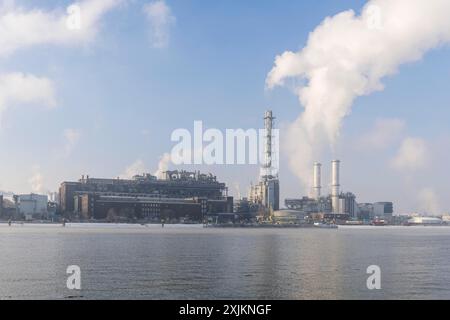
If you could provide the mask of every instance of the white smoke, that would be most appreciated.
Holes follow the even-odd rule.
[[[168,46],[170,39],[170,34],[171,28],[175,25],[176,21],[175,17],[172,13],[171,9],[164,0],[158,0],[144,5],[143,9],[148,21],[150,30],[150,39],[153,47],[158,48],[164,48]]]
[[[69,128],[64,130],[63,134],[64,140],[64,150],[63,155],[64,157],[68,157],[72,152],[75,147],[79,141],[81,136],[81,134],[80,130],[71,128]]]
[[[383,149],[388,147],[400,140],[406,128],[406,124],[404,120],[398,119],[388,119],[384,118],[382,119],[378,119],[376,120],[372,130],[365,134],[361,136],[358,142],[362,147],[372,149]]]
[[[234,183],[233,181],[233,186],[236,193],[235,194],[237,198],[237,199],[241,199],[242,198],[241,194],[240,185],[239,183],[235,181]]]
[[[125,179],[130,179],[137,175],[141,175],[146,172],[148,171],[146,166],[143,160],[139,159],[137,159],[137,160],[125,168],[124,172],[118,176],[120,177],[118,178]]]
[[[158,168],[156,172],[154,174],[157,178],[162,179],[163,177],[163,173],[169,169],[169,165],[171,162],[171,155],[168,153],[164,153],[160,160],[158,164]]]
[[[30,185],[33,193],[41,194],[45,193],[44,186],[44,178],[42,174],[38,165],[34,165],[36,166],[33,166],[33,174],[29,180]]]
[[[435,191],[431,188],[423,188],[419,193],[418,197],[420,210],[425,214],[438,215],[442,213],[441,207],[440,206],[438,197]]]
[[[309,186],[311,168],[314,158],[318,156],[324,146],[332,147],[338,138],[343,119],[350,113],[355,98],[383,89],[382,79],[395,73],[400,65],[418,60],[429,50],[450,41],[450,0],[370,0],[358,16],[352,9],[327,18],[310,34],[306,47],[298,52],[287,51],[276,57],[275,65],[268,75],[266,81],[267,88],[285,85],[287,79],[293,78],[303,84],[294,89],[305,110],[289,128],[285,147],[290,159],[291,167],[301,180]]]
[[[426,143],[424,139],[419,138],[415,138],[407,137],[402,143],[395,157],[392,159],[391,164],[395,169],[402,171],[414,171],[423,168],[428,164],[429,160],[429,151]]]

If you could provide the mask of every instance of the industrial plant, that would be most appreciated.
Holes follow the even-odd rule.
[[[69,218],[85,220],[130,221],[137,220],[154,221],[201,222],[206,215],[218,213],[233,213],[233,197],[228,196],[228,190],[224,183],[219,183],[213,174],[203,174],[198,171],[192,172],[174,170],[165,172],[162,180],[150,174],[137,175],[130,179],[106,179],[92,178],[88,176],[82,178],[76,182],[63,182],[59,188],[60,206],[62,214]]]
[[[327,167],[316,161],[312,167],[311,195],[285,199],[284,208],[280,208],[280,185],[278,165],[278,142],[274,138],[275,118],[271,110],[264,112],[264,141],[261,143],[263,158],[257,183],[250,186],[248,196],[240,199],[229,196],[226,184],[218,181],[216,176],[198,171],[168,170],[159,177],[146,173],[136,175],[130,179],[114,178],[93,178],[88,175],[82,175],[78,181],[65,181],[60,184],[59,192],[47,195],[29,194],[0,194],[0,219],[27,221],[55,221],[60,220],[93,222],[98,221],[118,222],[167,223],[200,223],[217,226],[293,226],[336,225],[340,224],[351,225],[372,224],[377,225],[396,224],[419,225],[429,225],[450,224],[450,219],[447,215],[440,218],[423,218],[417,215],[403,217],[393,215],[394,209],[392,202],[358,203],[355,193],[341,190],[341,161],[335,159]],[[331,172],[328,192],[324,192],[322,181],[322,170],[328,167]]]
[[[265,112],[264,121],[265,125],[264,148],[264,164],[262,165],[260,178],[258,183],[250,187],[249,198],[250,202],[260,210],[266,210],[268,213],[279,209],[279,203],[280,189],[278,175],[278,169],[274,165],[274,159],[276,156],[274,150],[273,134],[274,122],[275,121],[271,110]]]
[[[392,219],[393,209],[393,202],[357,203],[355,194],[351,192],[342,192],[340,181],[340,160],[333,160],[330,165],[331,171],[331,192],[326,195],[322,195],[322,183],[321,179],[322,173],[322,164],[318,162],[314,163],[313,170],[313,176],[312,197],[305,196],[297,199],[285,199],[285,207],[296,213],[296,216],[302,219],[307,219],[325,221],[329,221],[336,223],[356,224],[362,222],[384,221],[386,223]]]

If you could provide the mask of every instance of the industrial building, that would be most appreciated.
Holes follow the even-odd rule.
[[[375,203],[361,203],[357,204],[357,215],[360,220],[372,220],[376,218],[379,218],[388,220],[392,219],[393,213],[393,202],[377,202]]]
[[[285,199],[285,205],[288,209],[293,210],[302,211],[308,214],[315,213],[325,212],[329,213],[332,212],[331,201],[331,196],[321,197],[317,199],[311,198],[306,196],[299,199]]]
[[[47,219],[48,213],[48,195],[28,194],[22,194],[20,195],[15,195],[13,196],[16,209],[17,216],[23,217],[27,220],[38,219]]]
[[[130,179],[104,179],[83,177],[77,182],[63,182],[59,189],[61,212],[66,215],[77,217],[81,219],[118,221],[116,220],[179,220],[202,221],[203,215],[211,213],[225,212],[233,212],[233,198],[227,195],[227,188],[225,184],[218,182],[215,176],[198,172],[176,171],[165,171],[163,179],[158,179],[154,176],[149,174],[138,175]]]
[[[277,223],[287,224],[291,223],[298,224],[305,223],[310,218],[307,213],[303,211],[297,210],[283,209],[285,210],[282,210],[274,211],[273,215],[272,220]]]
[[[374,215],[375,217],[388,218],[392,218],[393,212],[393,203],[391,202],[377,202],[373,204]]]
[[[0,219],[5,220],[9,220],[7,219],[18,217],[17,209],[15,204],[14,203],[14,199],[12,194],[0,194]]]
[[[313,168],[313,176],[312,197],[305,197],[294,199],[285,199],[285,206],[290,210],[296,210],[301,212],[315,220],[337,220],[341,221],[354,220],[372,220],[376,218],[380,218],[388,220],[392,218],[393,210],[393,206],[392,202],[363,203],[359,204],[356,201],[356,196],[350,192],[342,192],[340,189],[340,160],[333,160],[331,163],[331,192],[327,195],[322,195],[321,171],[322,167],[321,163],[315,162]]]
[[[269,110],[265,112],[264,121],[265,125],[264,150],[264,163],[261,169],[261,173],[259,181],[257,184],[251,186],[249,193],[249,200],[252,204],[256,204],[261,210],[271,211],[279,209],[280,205],[279,201],[280,193],[280,189],[278,175],[278,168],[275,168],[274,163],[276,155],[274,148],[273,134],[274,122],[273,112]]]

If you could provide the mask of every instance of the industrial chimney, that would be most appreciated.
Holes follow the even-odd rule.
[[[313,189],[314,197],[317,201],[320,198],[321,194],[321,164],[317,162],[314,163],[313,182]]]
[[[263,179],[266,179],[272,176],[273,166],[272,162],[273,158],[272,147],[272,137],[273,133],[272,132],[274,123],[274,119],[273,114],[271,110],[267,110],[264,115],[265,131],[265,141],[264,156],[265,156],[263,168]]]
[[[340,161],[338,160],[333,160],[332,163],[332,182],[331,186],[332,190],[331,194],[332,200],[332,209],[333,213],[340,213],[339,202],[340,183],[339,182],[339,171]]]

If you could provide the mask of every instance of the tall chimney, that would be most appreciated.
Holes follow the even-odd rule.
[[[314,165],[314,170],[313,175],[314,173],[313,180],[313,187],[314,197],[317,201],[320,197],[321,195],[321,164],[317,162],[315,162]]]
[[[340,190],[339,175],[339,171],[340,161],[338,160],[333,160],[332,163],[332,184],[331,186],[332,190],[331,194],[332,200],[332,209],[333,213],[340,213],[341,211],[339,207],[339,194]]]
[[[264,157],[265,155],[263,170],[263,178],[265,177],[266,178],[272,175],[272,133],[274,123],[274,119],[273,114],[271,110],[267,110],[264,115],[265,131],[265,140]]]

